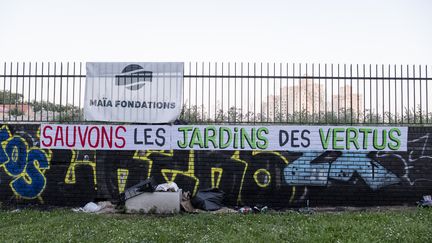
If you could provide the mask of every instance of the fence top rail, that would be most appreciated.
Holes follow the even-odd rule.
[[[266,79],[270,78],[275,79],[323,79],[346,80],[365,80],[363,79],[372,80],[432,80],[432,77],[389,77],[367,76],[309,76],[305,75],[301,76],[293,76],[289,75],[285,76],[275,75],[192,75],[186,74],[182,76],[185,78],[215,78],[238,79],[247,79],[245,78],[254,79]],[[0,78],[86,78],[86,75],[55,74],[51,75],[50,74],[42,75],[26,75],[16,74],[6,75],[0,74]]]

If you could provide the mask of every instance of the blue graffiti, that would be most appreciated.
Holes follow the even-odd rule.
[[[13,178],[10,184],[11,188],[16,195],[28,199],[37,198],[44,190],[46,183],[46,179],[43,170],[49,169],[49,159],[46,153],[42,150],[36,147],[31,148],[29,149],[26,141],[21,137],[16,135],[12,136],[7,126],[3,125],[0,129],[0,142],[2,146],[0,150],[0,167],[3,167],[6,173]]]
[[[382,187],[394,184],[399,183],[400,179],[396,175],[385,168],[377,162],[368,157],[366,152],[348,153],[339,153],[337,156],[327,155],[320,152],[305,152],[301,157],[292,163],[289,164],[284,170],[284,176],[286,184],[295,185],[322,186],[328,186],[331,181],[329,179],[348,182],[356,172],[372,190],[376,190]]]

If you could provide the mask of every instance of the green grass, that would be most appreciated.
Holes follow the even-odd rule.
[[[62,210],[47,211],[25,210],[18,212],[0,211],[0,242],[18,241],[63,242],[69,241],[79,242],[179,242],[315,242],[430,242],[432,231],[432,209],[416,209],[414,210],[378,212],[352,212],[303,214],[292,212],[242,215],[238,214],[184,214],[173,216],[130,215],[98,215],[79,213]]]

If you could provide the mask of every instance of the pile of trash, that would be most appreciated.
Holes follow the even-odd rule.
[[[189,191],[183,192],[175,182],[156,184],[153,178],[151,177],[133,186],[126,189],[119,196],[119,208],[123,207],[126,213],[177,213],[181,210],[190,213],[208,212],[221,213],[239,213],[243,214],[256,213],[265,213],[270,209],[266,206],[260,205],[256,205],[252,207],[246,206],[233,209],[229,208],[224,205],[224,201],[225,193],[221,190],[217,188],[210,188],[198,190],[194,197]],[[116,211],[116,207],[110,202],[104,202],[95,203],[91,202],[87,203],[84,207],[72,209],[76,212],[97,213],[113,213],[122,211]]]

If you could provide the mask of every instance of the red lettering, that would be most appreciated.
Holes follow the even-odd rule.
[[[105,144],[105,140],[107,143],[109,148],[112,148],[113,129],[112,126],[110,126],[109,131],[109,136],[106,130],[106,128],[104,125],[102,128],[102,138],[101,136],[102,142],[102,148],[104,148]]]
[[[60,141],[61,142],[61,146],[64,146],[63,135],[63,127],[61,126],[57,126],[56,131],[54,142],[54,145],[55,147],[58,146],[57,143],[57,141]]]
[[[117,126],[115,132],[115,137],[117,140],[121,140],[122,142],[122,144],[121,145],[117,143],[117,142],[116,140],[115,145],[117,148],[121,148],[125,147],[126,143],[126,142],[125,138],[121,135],[119,134],[119,130],[123,130],[123,132],[126,132],[126,128],[123,126]]]
[[[88,131],[88,126],[85,127],[84,136],[81,131],[81,127],[78,127],[78,132],[81,144],[81,145],[84,149],[86,142],[87,135]]]
[[[42,145],[46,147],[50,147],[51,146],[53,141],[51,136],[49,136],[46,132],[47,129],[52,130],[52,126],[46,125],[48,126],[44,126],[44,128],[42,132],[43,139],[42,140]],[[45,143],[45,139],[48,139],[49,141],[49,143]]]
[[[73,126],[73,143],[71,144],[68,143],[70,135],[69,132],[69,126],[67,126],[66,129],[66,146],[69,147],[75,147],[76,141],[76,126]]]
[[[100,132],[98,127],[96,126],[94,126],[89,129],[89,133],[87,137],[88,139],[88,143],[91,148],[97,148],[99,144],[100,136]],[[92,144],[92,131],[94,130],[96,131],[96,135],[95,144]]]

